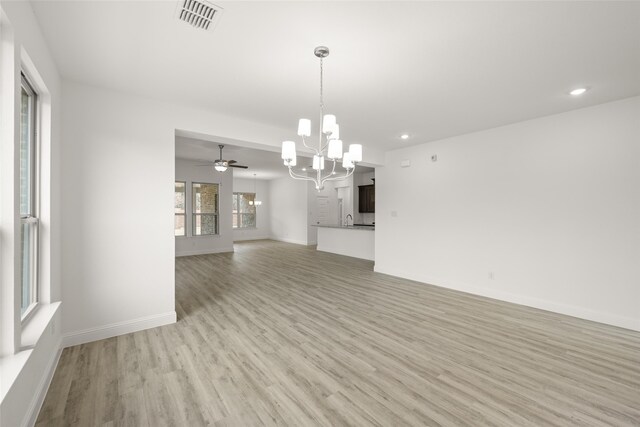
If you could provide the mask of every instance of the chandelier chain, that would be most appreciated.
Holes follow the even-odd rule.
[[[318,144],[317,155],[320,156],[322,151],[322,131],[324,111],[323,94],[323,57],[320,57],[320,108],[319,131],[319,139]]]
[[[320,58],[320,107],[322,110],[324,106],[323,101],[323,58]]]

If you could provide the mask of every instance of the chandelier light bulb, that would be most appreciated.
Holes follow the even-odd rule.
[[[342,141],[338,139],[333,139],[335,140],[330,140],[328,148],[328,152],[327,157],[330,159],[338,159],[342,158],[343,153],[342,146]]]
[[[351,144],[349,147],[349,156],[351,161],[354,162],[358,162],[362,161],[362,145],[358,144]]]
[[[295,142],[293,141],[283,141],[282,146],[282,159],[287,160],[294,159],[296,156],[296,151]]]
[[[315,170],[324,170],[325,165],[324,156],[320,156],[314,155],[312,168]]]
[[[343,160],[342,165],[342,167],[348,170],[353,169],[354,167],[354,165],[351,159],[350,154],[349,152],[345,152],[342,159]]]
[[[339,131],[339,126],[340,125],[336,124],[331,132],[328,136],[328,139],[333,140],[341,139],[340,138]]]
[[[311,134],[311,121],[308,119],[304,119],[304,118],[299,120],[298,129],[298,135],[301,136],[309,137]]]
[[[322,131],[325,134],[330,134],[334,129],[337,123],[336,124],[336,119],[335,115],[327,114],[323,116]]]

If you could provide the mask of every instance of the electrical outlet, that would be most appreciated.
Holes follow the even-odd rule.
[[[396,217],[398,216],[398,212],[396,211],[391,211],[391,217]]]
[[[437,160],[437,154],[436,156],[435,154],[431,156],[431,160],[432,162],[436,162]]]

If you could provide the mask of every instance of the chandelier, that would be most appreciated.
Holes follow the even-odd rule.
[[[250,200],[248,203],[252,206],[259,206],[263,203],[259,200],[257,200],[256,179],[256,175],[255,173],[253,174],[254,178],[254,200]]]
[[[358,144],[349,144],[349,151],[343,152],[343,144],[339,134],[339,126],[336,121],[335,115],[324,114],[323,89],[323,59],[329,55],[329,49],[323,45],[315,48],[314,53],[316,57],[320,58],[320,115],[317,148],[307,144],[305,137],[311,137],[311,120],[302,118],[299,121],[297,134],[301,137],[303,146],[314,152],[312,167],[315,172],[306,175],[297,173],[293,169],[297,164],[296,146],[294,141],[283,141],[282,146],[282,158],[289,171],[290,176],[295,179],[313,181],[317,190],[323,190],[325,182],[345,179],[353,174],[356,164],[362,161],[362,146]],[[342,166],[344,170],[340,174],[336,169],[339,159],[342,159]]]

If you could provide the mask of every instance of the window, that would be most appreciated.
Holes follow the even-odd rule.
[[[174,236],[186,236],[186,182],[175,182],[175,186],[174,201],[175,207]]]
[[[19,154],[20,182],[21,250],[20,256],[21,268],[21,316],[23,320],[36,304],[38,300],[38,239],[39,221],[37,210],[37,141],[36,129],[37,96],[32,86],[23,74],[21,88],[20,123],[20,150]]]
[[[192,232],[192,236],[213,235],[218,234],[218,199],[219,197],[218,184],[198,183],[192,183],[192,211],[193,215]]]
[[[233,193],[233,228],[256,228],[256,208],[254,204],[255,197],[255,193]]]

